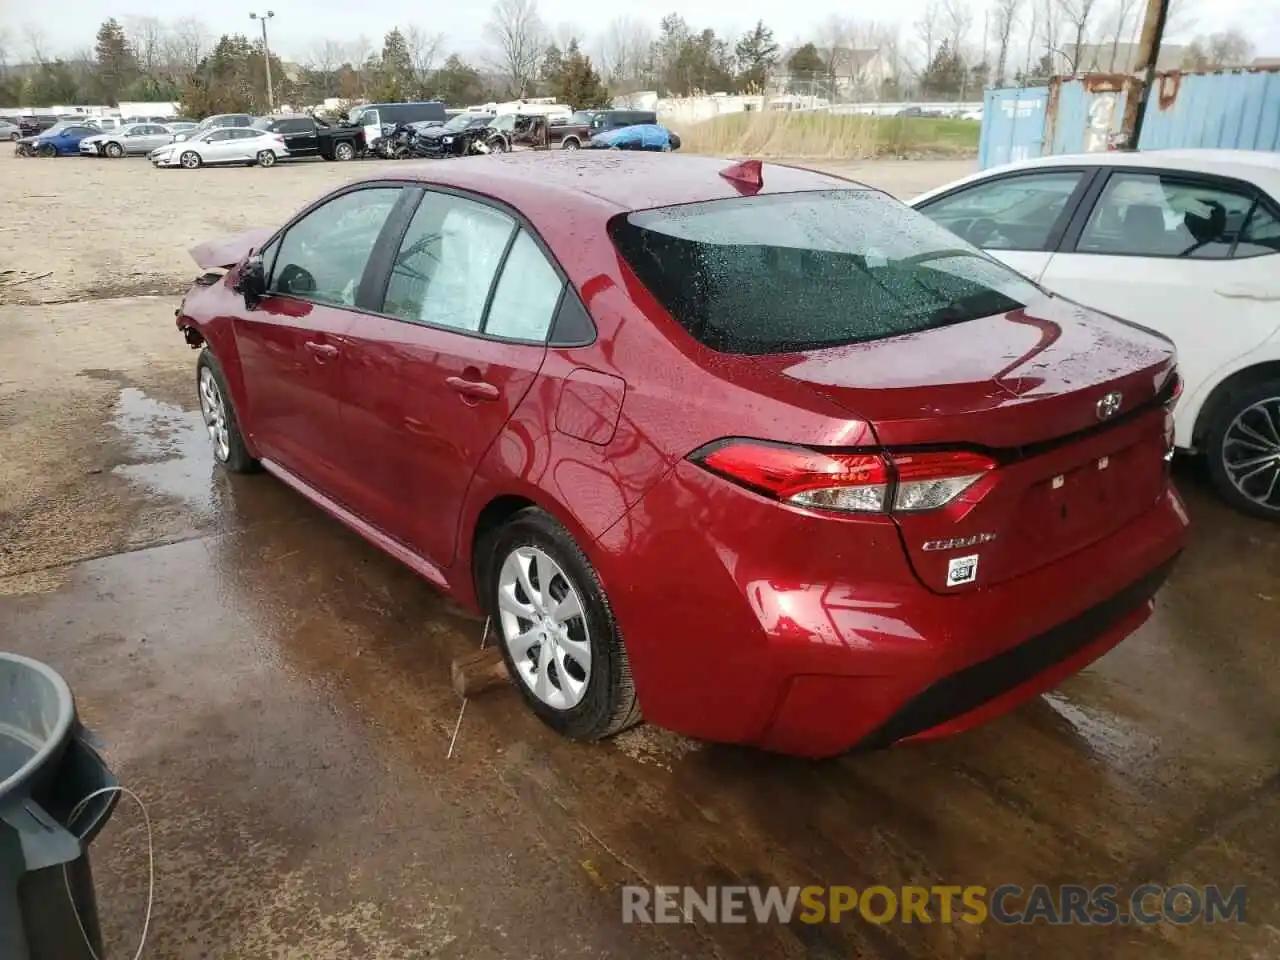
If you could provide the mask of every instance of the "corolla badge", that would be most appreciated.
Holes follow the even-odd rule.
[[[1114,416],[1119,410],[1121,406],[1123,398],[1122,393],[1114,391],[1101,396],[1096,405],[1096,412],[1098,420],[1105,420]]]

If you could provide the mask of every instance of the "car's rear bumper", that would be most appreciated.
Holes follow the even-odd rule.
[[[1031,573],[964,594],[942,595],[922,587],[906,559],[896,527],[886,518],[825,519],[780,507],[682,462],[597,542],[592,552],[623,635],[642,708],[649,721],[699,738],[755,744],[782,752],[813,756],[956,732],[1008,711],[1081,669],[1138,628],[1150,614],[1151,599],[1184,544],[1187,516],[1172,486],[1145,511],[1109,536]]]

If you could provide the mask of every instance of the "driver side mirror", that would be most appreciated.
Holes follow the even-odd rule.
[[[267,295],[267,286],[264,265],[260,255],[255,254],[247,259],[241,268],[239,274],[233,284],[233,289],[243,296],[247,308],[252,308]]]

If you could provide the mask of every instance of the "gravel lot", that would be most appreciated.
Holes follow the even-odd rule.
[[[367,165],[308,162],[261,169],[154,170],[143,161],[0,159],[6,213],[0,236],[0,647],[44,659],[68,676],[85,722],[106,741],[112,768],[147,800],[156,830],[157,902],[147,955],[172,960],[352,960],[356,958],[773,958],[1175,960],[1280,957],[1280,661],[1280,543],[1275,530],[1222,509],[1193,468],[1179,471],[1194,526],[1192,542],[1145,628],[1061,689],[984,728],[950,740],[813,764],[699,743],[644,727],[597,746],[570,745],[539,725],[511,691],[489,694],[469,706],[455,757],[444,759],[459,706],[448,684],[448,660],[478,644],[480,627],[407,571],[267,476],[231,477],[214,468],[194,405],[193,356],[172,325],[177,298],[195,272],[186,248],[216,235],[274,223]],[[622,925],[622,884],[765,885],[1115,884],[1125,892],[1146,883],[1248,885],[1247,924],[1056,927],[848,921],[837,925]],[[109,957],[132,957],[146,902],[145,839],[136,811],[122,804],[92,853]],[[834,168],[906,197],[968,171],[969,162],[875,162]]]

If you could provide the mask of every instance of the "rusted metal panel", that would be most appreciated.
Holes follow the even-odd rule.
[[[1140,146],[1145,149],[1168,147],[1196,147],[1280,151],[1280,71],[1272,68],[1209,73],[1166,72],[1158,77],[1156,89],[1148,102]]]
[[[1280,151],[1280,66],[1197,73],[1167,71],[1157,74],[1143,119],[1140,148],[1192,147]],[[1044,100],[1043,125],[1038,132],[1027,127],[1033,116],[1027,115],[1014,131],[1005,116],[1000,116],[988,106],[984,111],[982,167],[1002,162],[1016,151],[1025,156],[1090,152],[1116,148],[1128,103],[1137,98],[1139,79],[1125,74],[1110,73],[1052,79],[1047,87],[1033,91]],[[988,91],[987,104],[1003,103],[1031,96],[1031,90]]]

